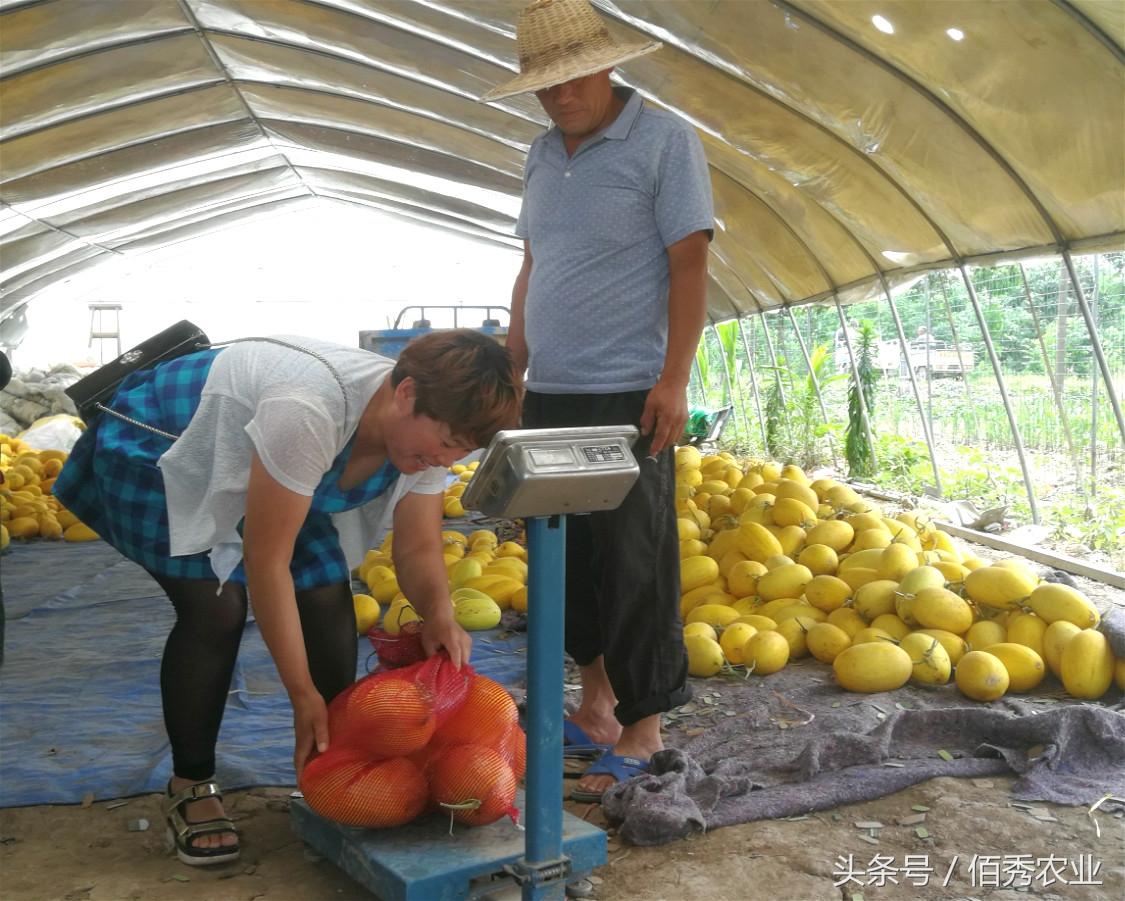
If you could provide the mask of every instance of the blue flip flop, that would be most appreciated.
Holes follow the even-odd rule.
[[[568,719],[563,721],[563,759],[594,760],[610,749],[611,745],[594,742],[580,726]]]
[[[584,775],[610,775],[619,784],[639,775],[649,772],[650,761],[633,757],[617,755],[607,751],[600,757],[585,771]],[[581,803],[600,803],[604,792],[586,791],[576,788],[570,793],[570,800]]]

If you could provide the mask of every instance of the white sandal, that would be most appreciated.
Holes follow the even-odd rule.
[[[216,798],[221,802],[223,797],[217,784],[213,781],[203,781],[187,787],[176,794],[172,794],[170,781],[166,790],[165,809],[168,842],[175,850],[180,861],[190,866],[208,866],[237,860],[241,854],[239,844],[210,847],[196,847],[193,840],[203,835],[226,834],[239,835],[234,823],[226,816],[198,822],[187,822],[184,816],[186,805],[192,802],[209,798]]]

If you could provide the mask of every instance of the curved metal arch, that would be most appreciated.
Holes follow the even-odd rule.
[[[736,278],[740,285],[754,301],[759,314],[771,311],[787,305],[784,299],[784,294],[779,287],[775,279],[771,277],[770,273],[755,260],[756,267],[762,274],[764,278],[775,290],[778,296],[782,298],[782,302],[776,306],[770,306],[764,307],[742,278],[738,276],[738,271],[734,265],[719,253],[713,250],[709,258],[717,261]]]
[[[739,275],[736,269],[720,256],[713,254],[713,259],[719,263],[731,276],[739,285],[757,309],[749,312],[755,312],[760,315],[766,311],[754,291],[747,286],[745,282]],[[736,316],[738,316],[738,312],[736,309]]]
[[[398,77],[410,82],[428,87],[474,103],[479,103],[479,99],[467,92],[457,90],[452,85],[415,78],[408,73],[394,67],[380,64],[380,59],[361,58],[341,53],[335,53],[323,47],[314,47],[283,40],[214,27],[204,27],[205,32],[246,41],[287,48],[303,53],[349,63]],[[536,125],[543,125],[542,121],[522,115],[518,109],[493,107],[505,114]],[[484,55],[467,54],[462,47],[447,47],[453,50],[490,62]],[[334,7],[326,7],[343,14],[352,12]],[[417,38],[428,39],[428,35],[411,32]],[[391,28],[396,28],[393,23],[379,22]]]
[[[468,49],[463,43],[444,39],[441,35],[416,26],[404,20],[391,15],[383,9],[376,7],[357,9],[322,0],[302,0],[305,4],[375,22],[443,46],[451,50],[465,53]],[[502,67],[503,61],[481,54],[471,54]],[[481,21],[466,16],[460,18],[474,25],[488,30]],[[449,15],[450,11],[442,7],[429,7],[443,14]],[[514,39],[514,26],[512,32],[505,35]]]
[[[738,185],[749,195],[762,204],[803,249],[814,262],[831,289],[836,287],[834,280],[829,275],[827,270],[808,244],[796,231],[774,205],[753,187],[734,175],[726,168],[708,159],[708,165]],[[842,230],[868,260],[874,260],[856,234],[827,208],[814,200],[807,201],[821,211]],[[760,165],[756,160],[754,165]]]
[[[239,78],[225,74],[225,68],[216,72],[214,78],[205,81],[131,98],[57,119],[48,123],[10,135],[10,138],[30,136],[59,125],[73,123],[154,100],[158,100],[226,83],[237,89],[238,84],[251,84],[278,87],[273,83],[250,78]],[[516,150],[526,150],[526,144],[508,139],[484,129],[470,128],[463,123],[430,115],[427,111],[346,92],[296,85],[282,85],[282,89],[301,91],[346,99],[403,112],[459,129]],[[217,29],[207,29],[207,33],[290,49],[303,53],[314,54],[383,72],[419,84],[424,83],[410,79],[391,69],[367,65],[349,57],[303,47],[297,44]],[[127,46],[158,41],[170,37],[180,37],[193,33],[190,28],[182,31],[147,37],[143,41],[116,44],[111,48],[100,48],[92,53],[108,52]],[[463,97],[455,92],[445,91],[453,96]],[[528,123],[537,124],[533,120],[525,119]]]
[[[857,42],[786,0],[774,0],[781,8],[793,13],[907,85],[943,113],[998,164],[1034,207],[1056,242],[1056,250],[1062,255],[1077,293],[1081,295],[1081,288],[1070,260],[1069,244],[1056,223],[1037,195],[1012,165],[976,128],[925,85]],[[1081,298],[1080,304],[1099,367],[1106,382],[1106,387],[1120,432],[1125,439],[1125,421],[1096,330]],[[1033,517],[1038,523],[1038,512],[1023,458],[1022,441],[1013,418],[1009,416],[1014,439],[1024,472]],[[1086,29],[1097,39],[1103,33],[1079,11],[1060,0],[1056,4],[1084,22]],[[943,236],[954,255],[954,260],[966,281],[968,291],[972,294],[963,257],[955,251],[951,242]],[[880,269],[880,277],[889,302],[894,305],[884,275]],[[1007,392],[997,371],[997,378],[1002,394]],[[1121,62],[1125,55],[1117,51],[1114,56]],[[986,347],[991,339],[986,335]]]
[[[364,11],[311,0],[294,0],[304,5],[316,7],[343,17],[349,17],[370,23],[375,23],[453,52],[479,60],[489,64],[499,66],[491,57],[460,44],[454,44],[441,40],[439,35],[409,27],[406,23],[385,14],[380,16],[366,15]],[[447,83],[430,81],[388,65],[382,65],[380,59],[369,57],[357,57],[344,54],[331,54],[319,47],[315,47],[222,29],[201,26],[203,31],[262,41],[313,53],[321,53],[401,77],[405,79],[453,94],[476,103],[480,99],[472,94]],[[504,105],[500,108],[505,113],[529,121],[533,121]],[[191,0],[176,0],[181,4]]]
[[[288,125],[300,128],[313,128],[332,133],[385,142],[396,146],[410,148],[418,152],[430,153],[436,156],[455,161],[463,165],[467,162],[465,158],[457,155],[451,151],[433,148],[407,142],[394,138],[340,126],[295,119],[278,119],[267,116],[264,121],[282,126]],[[467,161],[482,170],[492,173],[500,180],[509,180],[515,183],[519,183],[519,177],[492,166],[474,161]],[[279,128],[271,126],[262,126],[278,134]],[[279,155],[284,155],[284,149],[276,149]],[[492,185],[486,185],[489,190],[498,190]]]
[[[181,223],[151,234],[141,241],[154,245],[152,250],[174,245],[220,229],[222,221],[256,217],[267,207],[288,205],[313,202],[314,198],[306,194],[297,194],[292,196],[275,198],[222,213],[218,215],[201,219],[193,223]],[[183,232],[182,237],[173,237],[178,232]],[[192,229],[192,225],[208,227]],[[172,237],[172,240],[160,240],[164,237]],[[210,227],[212,223],[219,224],[216,228]]]
[[[238,86],[244,84],[274,86],[269,83],[250,79],[234,78],[223,71],[216,71],[216,77],[209,81],[172,89],[66,117],[10,137],[23,137],[33,135],[54,127],[73,123],[148,102],[157,101],[227,84],[237,93],[239,99],[248,112],[248,119],[260,125],[257,115],[243,97]],[[385,103],[352,94],[296,85],[286,85],[282,89],[341,98],[416,115],[494,142],[513,150],[522,150],[524,147],[485,130],[468,128],[458,122],[426,115],[424,111],[420,111],[391,103]],[[116,147],[70,161],[76,162],[133,145],[123,144]],[[308,52],[296,45],[280,42],[254,38],[260,42],[293,48],[302,52]],[[245,37],[237,33],[212,31],[210,33],[222,34],[238,38]],[[350,58],[328,54],[324,55],[354,63]],[[179,32],[178,37],[190,32]],[[159,39],[150,37],[146,42]]]
[[[519,242],[510,230],[505,230],[501,223],[515,223],[515,218],[478,203],[433,189],[411,186],[364,172],[316,165],[313,159],[307,163],[299,162],[294,163],[319,187],[321,193],[331,190],[363,196],[369,192],[371,196],[381,196],[428,207],[451,217],[462,219],[508,240]]]
[[[57,55],[43,62],[14,68],[10,71],[0,75],[0,81],[5,79],[48,68],[56,64],[77,59],[106,50],[111,50],[173,35],[183,36],[193,31],[190,23],[186,22],[176,28],[142,36],[106,42],[95,47],[76,48],[73,52]],[[6,16],[21,13],[29,9],[44,6],[57,0],[33,0],[20,5],[0,10],[0,29]]]
[[[783,108],[796,117],[830,137],[832,141],[845,147],[872,168],[920,215],[950,252],[951,257],[958,258],[957,252],[944,232],[909,192],[868,156],[823,125],[792,106],[773,97],[756,86],[713,64],[677,41],[675,47],[704,65],[729,78],[735,79],[739,84]],[[429,33],[405,28],[393,22],[386,22],[391,27],[397,27],[422,39],[431,41],[491,63],[492,59],[480,53],[473,53],[459,46],[453,47],[440,41]],[[630,19],[622,17],[617,9],[609,10],[598,3],[601,12],[628,26],[645,33],[650,33]],[[447,15],[454,14],[440,5],[425,4]]]
[[[255,209],[286,200],[307,199],[309,195],[303,192],[300,185],[290,182],[271,188],[246,192],[221,198],[204,206],[178,210],[172,215],[148,222],[133,235],[123,236],[119,239],[122,247],[143,246],[154,241],[159,241],[160,236],[194,226],[201,226],[214,218]]]
[[[484,54],[474,52],[460,43],[442,41],[439,36],[431,33],[427,30],[409,27],[399,19],[382,12],[382,14],[369,16],[373,20],[378,21],[390,27],[405,31],[419,38],[440,44],[452,50],[458,51],[490,63],[504,64]],[[810,257],[814,256],[805,241],[800,238],[788,223],[777,211],[774,207],[742,180],[721,167],[709,161],[709,165],[721,172],[762,203],[797,241]],[[810,200],[810,202],[832,219],[848,236],[857,246],[866,251],[858,236],[854,233],[827,208],[815,200]],[[458,16],[456,10],[440,5],[425,3],[428,7],[445,15],[452,16],[471,23],[479,27],[488,28],[485,24],[464,16]],[[836,140],[843,143],[858,154],[858,152],[843,140],[804,115],[787,106],[789,110],[807,121],[811,124],[822,129]],[[949,243],[942,233],[920,207],[913,204],[924,220],[934,229],[939,238],[949,247]],[[692,56],[700,62],[726,75],[730,75],[685,47],[679,45],[678,49]],[[332,4],[319,3],[314,0],[305,0],[314,5],[321,6],[337,12],[350,12],[362,18],[367,17],[357,11],[345,10]],[[835,287],[834,281],[828,277],[826,271],[821,262],[817,258],[816,262],[818,270],[824,275],[826,284]],[[739,83],[768,98],[770,96],[754,86],[746,83],[739,79]],[[635,85],[630,85],[650,99],[656,99],[651,92],[639,88]],[[514,27],[504,34],[514,39]],[[905,198],[910,199],[904,190],[894,185]],[[602,12],[613,16],[613,12],[600,7]],[[877,170],[886,177],[888,177],[876,166]],[[871,255],[865,252],[865,256],[871,259]],[[860,154],[863,159],[870,163],[866,157]],[[401,75],[406,79],[410,75]],[[734,145],[730,145],[733,149],[737,150]],[[784,295],[780,290],[778,295]]]
[[[250,106],[217,52],[199,21],[194,10],[186,0],[177,0],[178,5],[187,20],[197,33],[202,44],[213,64],[234,93],[239,103],[245,111],[249,120],[253,123],[269,146],[278,152],[272,138],[265,129],[254,110]],[[285,154],[279,152],[292,174],[310,195],[315,197],[316,193],[304,180]]]
[[[120,251],[102,245],[94,241],[87,240],[76,235],[64,228],[30,215],[0,199],[0,210],[9,210],[33,223],[40,225],[45,229],[68,237],[76,243],[94,247],[105,252],[121,254]]]
[[[802,248],[813,262],[831,291],[839,288],[820,259],[789,223],[777,210],[756,192],[724,171],[723,174],[742,186],[747,193],[754,197],[774,216],[784,229]],[[874,263],[874,259],[854,234],[841,223],[839,223],[842,230],[849,235],[861,251]],[[790,306],[786,302],[783,306]]]
[[[304,54],[313,55],[366,68],[431,88],[471,102],[476,102],[474,98],[443,86],[412,78],[396,69],[358,60],[352,57],[317,48],[311,48],[284,41],[222,29],[208,28],[207,33],[244,41],[289,49]],[[425,111],[388,103],[384,103],[340,91],[331,92],[321,89],[321,92],[380,105],[412,113],[425,118],[435,118],[427,115]],[[504,138],[481,129],[473,129],[458,125],[465,130],[502,143],[508,143]],[[536,120],[521,116],[512,111],[505,109],[500,112],[537,126],[543,124]],[[238,82],[261,84],[274,84],[245,78],[235,78]],[[318,89],[302,88],[311,91]]]
[[[57,56],[43,62],[5,72],[0,71],[0,83],[26,75],[47,70],[57,65],[64,64],[103,53],[176,37],[182,37],[192,34],[194,30],[186,23],[183,27],[135,38],[130,38],[92,47],[80,48],[69,54]],[[2,28],[2,19],[4,14],[16,10],[0,11],[0,28]],[[53,0],[38,0],[34,5],[50,2]],[[17,7],[21,11],[28,7]]]
[[[209,82],[211,86],[223,82],[229,84],[247,113],[247,117],[262,131],[265,139],[269,140],[256,114],[242,95],[238,85],[245,80],[234,78],[226,68],[209,38],[209,34],[221,34],[240,39],[255,40],[289,48],[302,53],[316,53],[385,72],[407,80],[444,90],[456,96],[464,96],[468,99],[473,99],[446,86],[434,85],[429,82],[414,78],[409,74],[390,67],[379,66],[372,61],[355,59],[351,56],[330,53],[290,42],[263,38],[238,32],[204,27],[195,17],[193,9],[186,5],[186,0],[178,0],[178,4],[190,21],[193,27],[149,36],[136,41],[118,43],[107,48],[99,48],[88,52],[99,52],[103,49],[122,46],[127,43],[143,43],[161,39],[170,35],[182,35],[193,30],[198,34],[204,47],[216,68],[218,76],[214,82]],[[941,230],[925,212],[895,180],[886,175],[879,166],[826,128],[793,108],[785,105],[788,111],[830,135],[834,141],[843,144],[871,165],[894,187],[896,191],[913,205],[923,219],[952,252],[950,243]],[[812,252],[807,242],[801,238],[771,204],[742,180],[725,169],[715,167],[760,202],[785,229],[811,259],[827,285],[836,288],[834,280],[829,277],[823,264]],[[457,52],[466,52],[463,45],[440,41],[432,34],[424,30],[406,27],[402,22],[389,15],[366,16],[358,11],[331,5],[312,2],[311,5],[321,6],[334,12],[380,22],[388,27],[405,31],[420,39],[435,42]],[[873,276],[881,269],[858,236],[826,207],[814,200],[809,200],[835,221],[873,265]],[[774,101],[779,102],[754,86],[739,79],[740,84]],[[337,95],[378,105],[375,101],[343,94]],[[495,62],[491,57],[483,54],[470,54],[489,63]],[[484,137],[506,144],[503,140],[485,133],[480,133]],[[724,71],[720,68],[696,56],[702,62],[718,71]],[[170,96],[183,91],[172,91],[156,96]],[[388,108],[403,109],[392,104],[387,104]],[[61,62],[72,57],[66,57],[51,62]],[[518,115],[510,110],[503,111],[510,115]],[[72,117],[64,121],[73,121],[79,117]],[[310,92],[315,89],[299,88]],[[784,292],[779,291],[779,296],[784,297]],[[457,123],[445,123],[458,127]],[[691,50],[682,49],[692,55]],[[478,133],[474,130],[466,129],[472,133]],[[414,113],[413,109],[403,111]],[[270,146],[277,150],[271,141]],[[117,105],[123,107],[130,104]],[[309,188],[310,193],[316,194]],[[439,7],[442,12],[447,12]]]
[[[673,42],[677,49],[725,76],[735,80],[741,85],[787,111],[792,115],[828,136],[877,172],[926,222],[945,246],[953,259],[959,259],[960,255],[944,231],[921,205],[896,179],[891,176],[868,155],[863,153],[843,138],[799,109],[771,95],[755,85],[705,59],[677,39]],[[611,12],[600,6],[602,12],[627,25],[653,37],[653,32],[642,27],[633,20],[621,17],[617,9]],[[785,0],[777,0],[780,5]]]
[[[76,242],[90,246],[101,246],[72,234],[39,217],[29,214],[0,198],[0,202],[3,202],[12,209],[29,220],[41,225],[46,229],[58,231],[73,238]],[[87,161],[112,154],[120,151],[143,146],[152,139],[146,139],[120,145],[70,160],[65,164],[69,165]],[[206,125],[182,129],[159,136],[162,138],[171,137],[203,131],[222,123],[211,123]],[[99,248],[107,252],[120,253],[120,251],[103,248]],[[49,171],[62,167],[54,166],[39,172]]]
[[[495,247],[509,248],[514,254],[519,248],[513,243],[503,240],[503,236],[461,218],[433,208],[390,199],[378,200],[372,199],[366,200],[349,196],[333,190],[324,190],[318,198],[352,205],[368,209],[376,209],[384,213],[413,221],[419,222],[483,242]]]
[[[278,85],[273,83],[251,79],[233,79],[233,84],[260,86],[283,92],[287,91],[327,97],[345,99],[353,102],[404,113],[460,131],[498,144],[507,149],[525,152],[523,148],[490,133],[466,127],[459,123],[428,115],[423,111],[410,109],[390,103],[385,103],[346,93],[319,88],[296,85]],[[292,121],[303,121],[298,118]]]
[[[156,93],[148,94],[141,98],[131,98],[122,102],[105,105],[93,110],[87,110],[5,137],[4,141],[36,135],[56,127],[94,119],[98,116],[127,109],[149,102],[162,100],[184,95],[196,91],[217,87],[227,83],[221,72],[217,74],[212,80],[174,88]]]
[[[1008,160],[973,125],[930,89],[905,72],[846,35],[787,0],[772,0],[780,7],[804,20],[872,64],[882,69],[931,103],[962,131],[1004,171],[1038,213],[1060,247],[1065,246],[1065,240],[1057,225],[1036,194]],[[956,254],[955,259],[960,260],[960,255]]]
[[[144,137],[67,159],[64,163],[49,166],[19,175],[14,181],[18,181],[73,165],[113,154],[122,151],[144,146],[152,142],[195,132],[200,132],[226,124],[250,121],[246,116],[235,119],[226,119],[167,131],[154,136]],[[208,88],[216,87],[219,85],[212,85]]]
[[[76,272],[99,264],[105,254],[87,246],[80,246],[66,257],[74,257],[57,266],[45,267],[12,280],[12,286],[0,288],[0,319],[5,318],[30,302],[38,293],[57,281],[70,276]]]
[[[1097,40],[1108,48],[1119,63],[1125,65],[1125,49],[1120,45],[1083,12],[1067,0],[1053,0],[1054,4],[1074,19]]]

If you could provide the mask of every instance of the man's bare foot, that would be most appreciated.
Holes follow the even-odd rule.
[[[622,732],[621,724],[611,715],[598,717],[581,709],[567,719],[582,729],[592,742],[599,744],[612,745],[620,739]]]
[[[614,777],[607,774],[595,774],[591,775],[585,775],[578,781],[576,788],[580,793],[601,794],[616,784]],[[611,751],[613,755],[636,758],[647,762],[656,751],[662,750],[663,746],[652,748],[622,741],[614,745]]]
[[[652,755],[664,747],[660,731],[660,715],[654,715],[622,729],[620,736],[614,743],[611,751],[613,755],[636,758],[643,761],[648,761]],[[583,775],[577,784],[576,789],[579,793],[600,794],[613,786],[616,782],[613,776],[606,774]]]

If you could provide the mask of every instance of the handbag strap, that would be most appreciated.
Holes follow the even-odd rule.
[[[329,371],[341,389],[344,403],[344,420],[347,421],[347,391],[343,380],[336,368],[321,354],[311,349],[272,337],[247,337],[202,345],[198,349],[221,348],[238,343],[258,341],[270,343],[307,354],[322,363]],[[111,415],[127,423],[173,441],[177,440],[180,436],[160,429],[121,413],[98,402],[93,406],[100,411]]]

